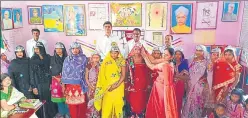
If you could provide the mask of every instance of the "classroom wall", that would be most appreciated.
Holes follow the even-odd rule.
[[[94,40],[98,39],[98,36],[103,35],[103,31],[97,30],[98,31],[89,30],[88,17],[88,3],[103,3],[107,1],[17,1],[13,2],[9,1],[2,1],[1,7],[10,8],[22,8],[23,12],[23,28],[3,31],[3,33],[8,40],[8,36],[12,36],[14,39],[15,45],[20,44],[25,46],[27,40],[32,39],[31,30],[33,28],[37,28],[41,30],[40,38],[45,39],[49,42],[49,53],[52,54],[55,43],[59,41],[63,42],[68,49],[70,44],[77,39],[85,41],[89,43],[94,44]],[[44,25],[28,25],[28,18],[27,5],[35,5],[39,6],[44,5],[49,5],[49,4],[53,5],[74,4],[85,4],[86,8],[87,20],[86,19],[88,29],[87,32],[87,36],[65,36],[64,32],[57,33],[55,32],[44,32]],[[228,45],[239,46],[239,41],[243,11],[244,4],[243,0],[240,4],[238,20],[237,22],[221,22],[221,18],[223,6],[223,1],[220,1],[218,9],[217,26],[215,30],[215,41],[211,44],[219,44],[223,45],[224,44]],[[194,41],[195,31],[196,33],[195,27],[196,5],[196,1],[162,1],[168,3],[167,18],[167,30],[162,32],[165,35],[170,33],[170,15],[171,3],[193,3],[192,26],[192,34],[177,34],[173,35],[175,39],[178,38],[182,38],[184,44],[183,46],[186,57],[191,56],[194,51],[195,44]],[[142,14],[142,27],[138,27],[145,30],[145,1],[137,1],[143,3],[142,6],[143,7]],[[152,38],[152,31],[145,31],[145,39],[151,42]],[[126,28],[112,28],[115,29],[126,29],[131,30],[135,27],[130,27]],[[138,2],[136,1],[117,1],[123,3]],[[85,51],[86,55],[88,55],[91,53],[89,51]]]

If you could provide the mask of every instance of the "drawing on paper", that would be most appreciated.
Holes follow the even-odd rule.
[[[44,31],[47,32],[63,32],[63,5],[44,5],[42,6],[42,10],[44,21]]]
[[[141,27],[142,25],[142,4],[140,3],[111,3],[110,7],[111,9],[111,18],[113,25],[113,26],[118,27]]]
[[[147,3],[146,6],[146,30],[166,30],[167,18],[166,20],[167,12],[167,3]]]
[[[41,11],[41,6],[28,6],[28,18],[29,24],[34,25],[39,25],[43,24],[42,17],[42,12],[41,14],[42,9]]]
[[[201,2],[197,3],[197,8],[196,29],[209,29],[216,28],[217,22],[217,14],[218,6],[218,2]]]
[[[109,5],[104,3],[90,3],[88,4],[89,10],[88,8],[89,16],[89,29],[103,29],[103,23],[106,21],[108,21],[109,12],[108,9]]]
[[[67,36],[86,36],[87,33],[86,20],[85,5],[81,4],[83,5],[64,5],[63,9],[64,11],[64,25],[65,29],[64,29]]]
[[[20,8],[13,8],[13,16],[14,28],[19,28],[23,27],[22,11],[22,9]]]
[[[2,8],[1,11],[1,15],[2,13],[1,18],[2,24],[1,22],[2,26],[3,31],[4,30],[13,29],[12,13],[12,9],[10,8]]]
[[[192,28],[192,4],[172,4],[171,7],[171,33],[180,34],[187,34],[191,33],[192,29],[191,26]]]
[[[223,8],[222,17],[222,21],[229,22],[234,22],[238,20],[238,18],[239,6],[240,2],[223,2]]]

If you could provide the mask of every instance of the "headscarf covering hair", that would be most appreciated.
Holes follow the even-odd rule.
[[[204,55],[204,59],[208,60],[209,59],[209,55],[207,51],[207,48],[203,45],[197,45],[196,48],[196,50],[201,51],[203,51]],[[193,56],[196,57],[196,55]]]
[[[42,42],[37,42],[35,46],[33,47],[35,48],[39,48],[40,54],[43,56],[47,54],[44,46]],[[39,56],[35,53],[34,51],[34,55]]]
[[[160,51],[160,50],[158,46],[155,47],[154,46],[152,52],[156,51]]]
[[[238,95],[240,98],[238,102],[239,103],[243,103],[244,97],[243,98],[244,94],[244,91],[242,89],[239,88],[233,89],[231,93],[232,96],[234,93],[234,95]],[[231,100],[231,95],[230,97]]]
[[[132,57],[130,56],[134,55],[135,52],[134,52],[136,48],[141,49],[142,48],[142,44],[140,43],[135,43],[134,47],[132,49],[128,55],[128,57]]]
[[[212,53],[218,53],[220,56],[221,52],[221,49],[217,47],[217,48],[212,49],[211,52]]]
[[[15,48],[15,56],[17,52],[23,52],[23,58],[26,58],[26,54],[25,49],[23,46],[19,45]],[[18,58],[17,55],[16,58]]]
[[[224,51],[224,55],[226,52],[231,52],[232,53],[234,57],[234,61],[237,61],[236,49],[233,47],[229,45],[229,46],[226,47]]]
[[[101,59],[101,58],[100,54],[96,51],[94,51],[91,55],[90,59],[91,61],[87,64],[87,68],[90,70],[92,67],[92,62],[93,64],[92,57],[96,55],[99,56],[100,59]],[[99,59],[98,67],[100,65],[100,61]]]
[[[55,59],[55,63],[62,65],[63,65],[63,63],[65,59],[68,55],[65,47],[63,43],[59,42],[58,41],[55,45],[54,53]],[[62,49],[62,52],[63,54],[61,58],[56,52],[56,48],[57,49],[60,48]]]
[[[111,44],[111,48],[110,51],[120,52],[120,50],[116,42],[112,42]]]

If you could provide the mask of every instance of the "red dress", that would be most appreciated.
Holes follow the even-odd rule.
[[[158,76],[153,85],[153,86],[149,100],[147,106],[146,114],[146,118],[178,118],[177,104],[175,90],[173,82],[174,68],[169,64],[162,64],[164,65],[158,64],[156,68],[158,69],[159,76]]]
[[[147,89],[149,84],[149,80],[150,78],[148,74],[149,74],[149,70],[146,65],[147,64],[134,64],[134,70],[131,75],[132,75],[131,82],[129,82],[128,89],[128,97],[127,95],[128,101],[131,107],[132,113],[139,114],[140,114],[145,110],[147,102],[148,96],[148,89]]]
[[[219,60],[221,61],[217,61],[214,65],[213,76],[213,88],[215,95],[215,101],[218,101],[225,91],[230,89],[230,88],[233,84],[235,81],[235,75],[234,77],[235,71],[239,71],[239,72],[242,70],[236,70],[237,66],[241,66],[236,62],[234,62],[230,64],[223,60]]]

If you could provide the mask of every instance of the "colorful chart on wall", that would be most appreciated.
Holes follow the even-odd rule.
[[[83,4],[74,5],[70,4],[71,5],[64,5],[63,9],[64,13],[64,29],[67,36],[86,36],[87,34],[86,18],[85,5]]]
[[[28,8],[28,18],[29,24],[34,25],[39,25],[43,24],[42,17],[42,7],[40,6],[30,6],[26,7]]]
[[[19,28],[23,27],[23,22],[22,13],[22,9],[20,8],[13,8],[13,18],[14,28]]]
[[[167,18],[167,3],[159,3],[153,2],[155,3],[147,3],[146,6],[146,30],[166,30]]]
[[[12,13],[12,9],[10,8],[1,8],[1,22],[2,30],[6,30],[13,29]]]
[[[196,29],[215,29],[217,24],[217,16],[218,6],[218,2],[199,2],[197,3],[197,7],[196,24]]]
[[[110,20],[108,19],[109,13],[109,5],[106,3],[107,4],[103,3],[89,3],[88,5],[89,9],[88,7],[89,19],[89,29],[103,29],[103,26],[104,22]]]
[[[142,4],[140,3],[112,3],[110,4],[111,16],[111,20],[114,27],[141,27],[142,25]]]
[[[63,5],[44,5],[42,6],[42,10],[44,21],[44,31],[47,32],[62,32],[64,31],[63,20]]]

